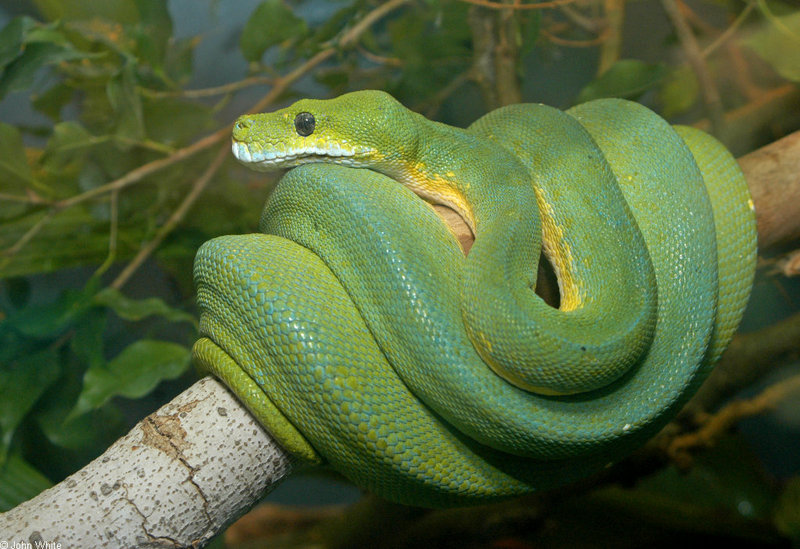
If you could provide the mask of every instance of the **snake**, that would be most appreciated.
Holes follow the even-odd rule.
[[[232,127],[232,153],[238,161],[257,171],[287,170],[266,200],[257,233],[216,237],[199,247],[194,266],[201,334],[192,351],[196,365],[222,379],[281,446],[304,463],[330,466],[360,487],[394,502],[431,507],[468,505],[550,489],[586,478],[621,460],[667,424],[708,375],[740,323],[753,282],[756,254],[755,214],[746,181],[733,156],[711,135],[687,126],[674,126],[637,102],[610,98],[582,103],[565,111],[539,104],[517,104],[492,110],[465,129],[426,119],[381,90],[360,90],[329,99],[303,99],[275,112],[242,115]],[[431,204],[444,204],[459,213],[475,236],[467,255]],[[538,262],[548,261],[558,281],[559,304],[552,307],[535,292]]]

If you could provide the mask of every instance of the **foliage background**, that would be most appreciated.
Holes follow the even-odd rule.
[[[542,101],[562,108],[594,97],[617,96],[640,100],[672,121],[696,124],[715,133],[740,155],[800,127],[800,10],[789,1],[744,0],[555,0],[532,10],[508,0],[511,9],[481,6],[486,0],[301,1],[81,0],[0,1],[0,7],[0,215],[0,509],[8,509],[83,466],[140,419],[196,379],[188,353],[197,331],[190,266],[198,245],[217,235],[252,231],[274,180],[238,167],[227,152],[230,122],[241,112],[273,108],[304,95],[323,97],[361,88],[384,88],[413,109],[448,123],[464,126],[491,108],[515,101]],[[798,409],[796,405],[781,408],[766,420],[740,423],[740,436],[730,436],[680,480],[674,467],[644,478],[630,492],[592,494],[603,507],[611,500],[631,512],[642,504],[697,514],[691,525],[661,525],[694,533],[710,514],[732,520],[734,536],[771,543],[800,538],[800,484],[797,480]],[[781,250],[763,261],[745,329],[756,329],[798,312],[798,284],[775,273],[783,258]],[[763,385],[796,372],[795,354],[757,383]],[[291,485],[308,502],[321,486]]]

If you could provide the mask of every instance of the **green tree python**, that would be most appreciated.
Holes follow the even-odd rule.
[[[564,111],[537,104],[512,105],[490,112],[465,130],[430,121],[381,91],[360,91],[329,100],[303,100],[276,112],[242,116],[234,125],[232,151],[239,161],[259,171],[289,168],[264,206],[258,234],[216,237],[198,250],[194,271],[201,317],[201,337],[193,348],[196,362],[223,380],[287,450],[309,462],[329,464],[358,485],[394,501],[427,506],[461,505],[546,489],[585,477],[620,459],[666,424],[704,379],[739,325],[753,280],[756,248],[754,211],[744,178],[730,153],[712,137],[689,127],[673,127],[640,104],[614,99],[592,101]],[[429,203],[419,197],[455,208],[472,229],[476,240],[466,257]],[[550,307],[533,291],[540,253],[550,261],[559,281],[560,306]]]

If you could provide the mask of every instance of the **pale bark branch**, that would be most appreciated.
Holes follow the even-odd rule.
[[[800,238],[800,130],[779,140],[739,158],[740,166],[745,174],[755,206],[758,226],[759,249],[763,250],[775,245],[789,242]]]
[[[55,486],[0,516],[0,540],[23,547],[39,542],[60,543],[63,549],[88,547],[201,547],[247,510],[292,471],[293,458],[282,450],[230,392],[216,380],[205,378],[142,421],[93,462]]]

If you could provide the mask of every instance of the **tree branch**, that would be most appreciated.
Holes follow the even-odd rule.
[[[110,285],[111,288],[120,289],[130,278],[133,274],[158,247],[163,241],[182,221],[194,203],[200,196],[219,169],[229,154],[229,147],[225,144],[220,150],[204,172],[195,182],[181,203],[151,241],[141,248],[137,254],[117,276]]]
[[[502,1],[482,0],[460,0],[463,2],[476,6],[498,10],[514,9],[515,10],[538,9],[547,9],[574,3],[577,0],[559,0],[545,1],[530,3],[521,3],[517,0],[512,3]]]
[[[279,447],[231,393],[216,380],[205,378],[136,425],[130,433],[113,444],[104,454],[64,481],[0,516],[0,540],[23,547],[44,541],[64,548],[83,547],[203,547],[214,536],[241,515],[293,470],[293,458]]]
[[[711,122],[713,133],[719,136],[724,132],[725,114],[720,96],[703,57],[702,52],[692,31],[677,4],[676,0],[662,0],[662,4],[675,29],[687,57],[688,62],[697,77],[702,93],[705,105]]]
[[[701,427],[695,431],[675,436],[668,444],[666,450],[673,462],[680,464],[691,462],[690,452],[696,448],[709,447],[734,425],[745,418],[759,415],[776,407],[780,402],[793,395],[800,394],[800,375],[796,375],[785,380],[774,384],[765,389],[755,397],[744,400],[734,400],[712,415],[707,414]]]
[[[714,409],[725,400],[774,370],[776,365],[784,363],[784,359],[793,355],[800,351],[800,312],[755,332],[736,335],[712,373],[683,411],[684,414],[697,416]]]
[[[599,60],[597,74],[601,75],[619,59],[622,46],[622,40],[623,26],[625,14],[625,4],[624,0],[604,0],[603,4],[606,21],[605,29],[607,29],[607,39],[601,43]]]
[[[759,249],[764,249],[800,238],[800,130],[742,157],[739,162],[748,182],[755,206],[758,226]]]
[[[486,13],[486,8],[472,6],[469,11],[468,21],[472,32],[474,56],[470,76],[480,88],[489,111],[502,106],[521,102],[521,86],[518,73],[519,52],[515,37],[516,19],[512,8],[519,8],[520,4],[513,4],[507,0],[503,4],[509,9]]]

